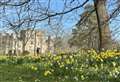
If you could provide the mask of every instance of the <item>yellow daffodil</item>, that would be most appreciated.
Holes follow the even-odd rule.
[[[44,72],[44,76],[47,76],[52,74],[49,70]]]

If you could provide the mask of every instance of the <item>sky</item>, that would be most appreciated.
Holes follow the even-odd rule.
[[[74,28],[76,23],[78,22],[79,19],[80,21],[80,15],[84,12],[84,8],[82,7],[72,12],[68,13],[64,15],[63,15],[61,23],[63,25],[61,25],[63,29],[65,32],[66,33],[68,33],[72,31],[72,28]],[[76,3],[77,0],[75,0],[75,2],[70,5],[69,2],[72,0],[67,0],[68,2],[67,7],[68,8],[64,9],[64,0],[51,0],[50,6],[50,10],[56,12],[62,12],[63,10],[67,10],[71,8],[71,7],[75,7],[77,5],[77,1]],[[9,20],[14,21],[18,18],[17,17],[15,13],[15,10],[11,8],[7,10],[7,13],[6,13]],[[37,28],[44,29],[44,30],[48,30],[48,31],[50,30],[47,20],[40,22],[37,24]],[[116,24],[118,27],[119,21],[113,20],[112,21],[109,25],[112,31],[115,27]],[[39,0],[41,4],[42,7],[47,7],[48,3],[47,1],[49,0]],[[3,31],[3,26],[5,25],[0,18],[0,30]],[[108,6],[110,7],[106,9],[108,9],[108,13],[110,13],[112,9],[113,7],[114,9],[114,5],[110,6]],[[80,4],[81,4],[86,0],[78,0]],[[92,0],[90,0],[88,4],[94,4],[92,2],[94,1]],[[115,0],[108,0],[112,2],[110,3],[114,3]],[[34,3],[33,8],[38,6],[35,4]],[[25,12],[24,14],[23,12],[22,16],[26,16]],[[34,11],[32,14],[36,15],[35,14]],[[59,17],[56,17],[56,19],[58,18],[59,20]],[[120,17],[115,18],[118,19],[120,18]],[[1,17],[2,17],[1,13],[0,16]],[[118,36],[116,35],[115,35],[116,37]]]
[[[79,19],[79,15],[83,12],[83,8],[81,8],[75,12],[80,13],[78,14],[74,14],[74,12],[69,13],[64,15],[63,18],[62,22],[63,26],[63,29],[67,31],[67,30],[71,30],[72,29]],[[64,7],[64,5],[63,0],[51,0],[51,4],[50,9],[55,12],[62,12]],[[14,9],[8,9],[6,14],[9,15],[6,17],[12,21],[16,20],[17,18],[16,14],[13,13],[15,13]],[[46,21],[42,22],[40,22],[37,26],[40,28],[45,28],[46,26]],[[41,6],[45,6],[49,5],[45,2],[48,0],[40,0],[41,4],[42,3],[44,4]],[[4,24],[5,23],[0,21],[0,27],[2,28]],[[82,4],[82,1],[84,1],[84,0],[80,0]],[[73,6],[74,8],[74,5],[70,5]],[[67,0],[69,1],[71,0]]]

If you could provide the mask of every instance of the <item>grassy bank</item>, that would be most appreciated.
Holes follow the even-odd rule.
[[[120,82],[120,53],[115,51],[110,51],[102,52],[98,54],[93,50],[88,50],[90,51],[79,51],[75,53],[63,53],[56,55],[48,54],[45,56],[34,57],[30,56],[14,57],[1,56],[0,59],[0,82]]]

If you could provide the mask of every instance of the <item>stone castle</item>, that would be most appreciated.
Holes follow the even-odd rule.
[[[27,29],[25,30],[21,30],[17,35],[12,33],[11,34],[9,33],[0,33],[0,54],[11,54],[9,53],[14,54],[20,54],[24,51],[26,51],[32,54],[44,53],[48,51],[52,52],[54,50],[53,43],[50,37],[46,38],[45,35],[46,34],[42,31],[38,30]]]

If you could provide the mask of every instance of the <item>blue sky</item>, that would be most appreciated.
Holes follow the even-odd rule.
[[[84,8],[82,7],[74,11],[64,15],[63,16],[62,25],[63,23],[62,27],[63,25],[63,30],[67,33],[71,31],[74,26],[75,28],[75,25],[78,21],[80,18],[80,13],[81,15],[84,11]],[[68,10],[69,8],[70,7],[75,7],[77,4],[77,2],[72,3],[71,5],[69,4],[67,4],[68,6],[68,8],[64,9],[64,0],[51,0],[50,9],[51,11],[58,12],[62,12],[64,10]],[[17,18],[16,14],[15,13],[14,9],[11,8],[7,10],[8,18],[9,19],[12,21],[16,20]],[[43,22],[39,22],[37,25],[37,29],[38,28],[49,30],[48,26],[47,25],[47,21],[41,21]],[[120,23],[118,22],[120,21],[115,21],[115,20],[111,22],[110,25],[111,30],[114,29],[115,25]],[[40,6],[45,7],[47,7],[48,3],[47,1],[49,0],[39,0],[42,5]],[[110,6],[108,10],[110,14],[112,8],[115,6],[112,6],[114,5]],[[4,24],[4,23],[0,21],[0,26],[2,31],[2,28]],[[85,0],[77,0],[80,2],[81,5]],[[90,0],[89,3],[92,4],[93,0]],[[72,0],[68,0],[68,3],[71,1]],[[112,0],[108,0],[111,1],[113,3],[114,1]],[[33,7],[36,7],[35,3]],[[33,14],[35,14],[34,11]],[[25,14],[22,15],[25,16]],[[116,18],[119,19],[119,18],[120,17]],[[1,13],[0,15],[2,16]],[[78,1],[76,0],[74,0],[76,1]]]

